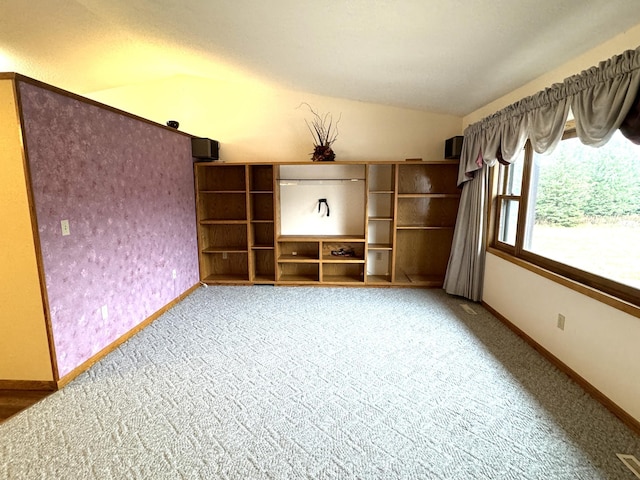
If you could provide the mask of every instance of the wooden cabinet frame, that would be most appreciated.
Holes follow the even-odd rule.
[[[460,195],[456,185],[458,166],[457,161],[408,162],[322,162],[325,167],[333,165],[362,165],[364,169],[364,232],[354,235],[281,235],[279,167],[283,165],[316,165],[308,162],[297,164],[252,164],[197,162],[194,167],[195,175],[201,281],[211,284],[255,284],[438,287],[442,285],[449,256]]]

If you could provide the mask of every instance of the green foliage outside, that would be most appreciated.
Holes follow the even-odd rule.
[[[600,148],[595,148],[582,145],[578,139],[564,140],[550,156],[536,155],[535,161],[538,183],[536,206],[536,223],[572,227],[586,222],[597,223],[608,219],[629,216],[640,215],[640,147],[634,145],[618,133],[608,144]]]

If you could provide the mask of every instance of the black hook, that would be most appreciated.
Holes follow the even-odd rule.
[[[323,203],[326,207],[327,213],[327,218],[330,214],[330,209],[326,198],[322,198],[318,200],[318,212],[319,214],[321,210],[321,206]]]

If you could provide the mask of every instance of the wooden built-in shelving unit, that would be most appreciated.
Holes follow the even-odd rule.
[[[317,184],[336,182],[364,182],[364,209],[356,233],[324,235],[312,234],[281,235],[280,166],[297,164],[229,164],[205,162],[195,164],[196,190],[201,281],[212,284],[342,285],[438,287],[442,285],[449,256],[460,195],[456,185],[458,163],[454,161],[431,162],[340,162],[322,163],[322,175],[315,179]],[[364,178],[326,178],[328,169],[338,165],[353,170],[354,166],[361,165]],[[315,164],[305,163],[303,171],[307,177],[300,182],[314,182],[307,169]]]

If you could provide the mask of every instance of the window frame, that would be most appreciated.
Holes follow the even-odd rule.
[[[502,165],[498,168],[491,168],[491,179],[490,226],[488,243],[489,247],[501,252],[505,258],[513,257],[538,267],[544,271],[551,273],[550,277],[557,275],[587,287],[601,293],[605,296],[611,296],[640,308],[640,290],[599,275],[571,266],[524,249],[524,242],[530,191],[531,175],[533,159],[533,149],[528,139],[525,145],[524,162],[521,188],[519,196],[505,194],[511,165]],[[515,245],[500,241],[501,209],[505,200],[519,200]],[[561,140],[577,137],[574,122],[568,122]],[[637,311],[628,313],[633,313],[638,316]]]

